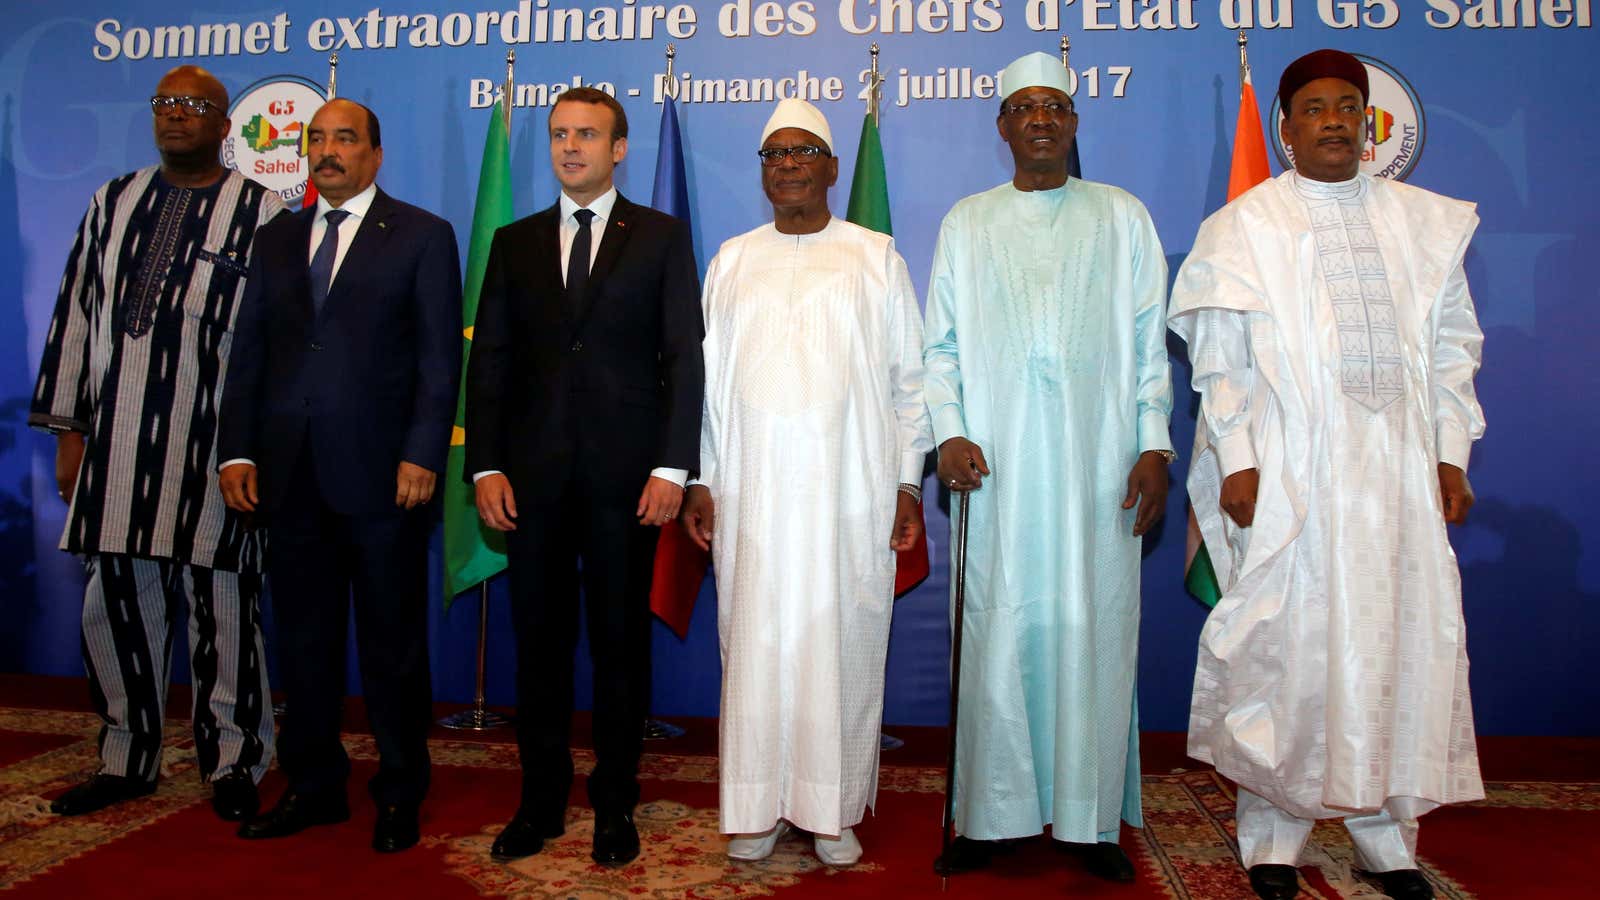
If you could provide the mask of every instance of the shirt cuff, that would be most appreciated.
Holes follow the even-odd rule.
[[[254,466],[255,464],[253,460],[248,458],[233,458],[219,464],[218,469],[219,474],[223,470],[231,466],[238,464],[242,464]]]
[[[650,476],[668,481],[681,488],[685,487],[689,472],[685,469],[660,467],[652,470]]]
[[[1224,478],[1232,474],[1257,467],[1256,459],[1251,443],[1249,430],[1246,428],[1217,439],[1214,443],[1221,473]]]
[[[473,474],[473,483],[476,484],[481,479],[490,475],[505,474],[500,470],[485,470]]]
[[[937,410],[930,410],[932,427],[935,437],[936,446],[954,437],[967,437],[967,430],[959,405],[952,403],[940,406]]]
[[[908,451],[902,453],[902,460],[900,466],[898,482],[903,484],[920,485],[923,480],[926,454],[920,452]]]
[[[1172,453],[1173,449],[1170,437],[1167,416],[1158,412],[1147,412],[1139,420],[1139,449],[1141,453],[1152,451],[1162,452],[1163,454]]]
[[[63,417],[45,413],[31,413],[28,418],[28,426],[54,434],[71,431],[87,434],[89,430],[87,423],[68,417]]]
[[[1441,425],[1437,432],[1437,446],[1439,462],[1459,467],[1464,473],[1467,469],[1471,450],[1472,441],[1465,433],[1458,429],[1447,425]]]

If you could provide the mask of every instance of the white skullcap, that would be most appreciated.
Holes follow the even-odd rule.
[[[1020,57],[1007,66],[1001,74],[1000,83],[1002,99],[1028,87],[1043,87],[1056,89],[1070,96],[1070,85],[1068,72],[1059,58],[1042,52],[1033,52]]]
[[[767,138],[776,131],[785,128],[799,128],[811,133],[821,139],[830,155],[832,151],[831,131],[825,117],[819,109],[807,101],[796,98],[788,98],[779,102],[764,127],[759,141],[764,144]]]

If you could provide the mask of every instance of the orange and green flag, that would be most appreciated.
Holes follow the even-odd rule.
[[[1243,72],[1240,103],[1231,163],[1227,198],[1229,202],[1271,177],[1260,113],[1247,66]],[[1208,607],[1214,607],[1223,593],[1191,507],[1188,516],[1184,586],[1189,593]]]
[[[1270,177],[1266,144],[1258,104],[1247,68],[1242,81],[1240,104],[1231,163],[1227,200],[1231,201]]]

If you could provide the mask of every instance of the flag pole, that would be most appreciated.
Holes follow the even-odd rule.
[[[681,737],[687,732],[684,728],[650,716],[651,699],[647,696],[645,700],[646,713],[642,726],[642,740],[653,741],[666,740]],[[676,49],[675,44],[668,43],[665,50],[665,70],[663,88],[663,96],[674,101],[678,93],[674,70],[675,66]],[[653,677],[648,677],[653,673],[647,673],[646,684],[653,684]],[[666,528],[676,527],[671,523],[667,523]]]
[[[879,64],[880,46],[875,42],[869,46],[870,65],[866,115],[875,128],[879,123],[879,105],[881,97],[881,86],[884,80],[880,73]],[[904,741],[880,730],[880,751],[894,750],[904,746]]]
[[[668,43],[665,52],[666,63],[664,79],[664,94],[676,100],[678,93],[674,70],[676,51],[675,44]]]
[[[1248,39],[1245,29],[1240,29],[1238,33],[1237,42],[1239,53],[1239,76],[1241,84],[1248,78],[1249,72],[1249,66],[1247,58],[1247,47]]]
[[[870,45],[869,51],[870,57],[870,68],[868,100],[868,114],[875,126],[879,124],[879,110],[881,98],[881,87],[884,80],[879,71],[879,60],[880,46],[875,42]]]
[[[1059,50],[1062,64],[1067,73],[1069,84],[1075,94],[1077,78],[1070,65],[1070,55],[1071,41],[1069,36],[1063,34],[1059,42]],[[1068,155],[1067,161],[1069,178],[1081,179],[1081,167],[1076,136],[1074,136]],[[1069,108],[1071,108],[1070,97]]]
[[[325,85],[324,102],[331,101],[336,98],[338,53],[336,52],[329,55],[329,72]],[[311,208],[317,204],[317,192],[309,174],[304,186],[300,204],[302,208]],[[300,155],[303,159],[308,156],[305,129],[303,129],[300,144]],[[310,166],[309,159],[306,165]]]
[[[488,582],[480,582],[478,593],[480,609],[476,661],[474,701],[472,707],[444,717],[438,720],[438,724],[448,729],[479,732],[504,728],[511,724],[510,718],[486,709],[486,653],[489,601]]]
[[[506,58],[506,77],[503,88],[501,110],[509,142],[511,134],[511,111],[514,101],[514,76],[515,54],[514,48],[508,48]]]
[[[489,608],[489,588],[486,580],[479,583],[479,620],[476,662],[474,700],[471,708],[443,717],[437,723],[446,728],[479,732],[504,728],[511,724],[511,718],[486,709],[486,654]],[[510,133],[510,109],[513,98],[515,51],[508,48],[506,59],[506,77],[502,91],[501,114],[505,123],[508,141]]]

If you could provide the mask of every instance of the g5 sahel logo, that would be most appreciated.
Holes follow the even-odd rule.
[[[1360,171],[1371,176],[1404,181],[1415,168],[1423,148],[1426,129],[1425,115],[1419,98],[1411,84],[1393,67],[1378,59],[1361,54],[1352,54],[1364,64],[1368,74],[1370,94],[1366,111],[1366,143],[1361,156]],[[1293,166],[1292,152],[1283,143],[1277,124],[1281,118],[1280,102],[1275,97],[1269,117],[1271,139],[1280,163],[1287,169]]]
[[[312,115],[326,101],[323,89],[309,80],[295,76],[279,75],[263,79],[247,87],[233,104],[229,114],[233,130],[224,141],[222,153],[224,166],[238,171],[277,193],[288,206],[297,207],[304,198],[309,170],[306,158],[306,128]]]

